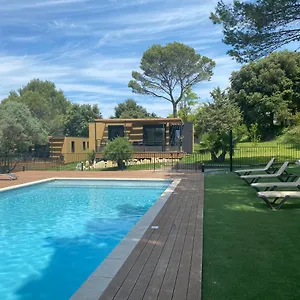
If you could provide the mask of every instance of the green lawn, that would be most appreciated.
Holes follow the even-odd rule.
[[[289,201],[278,211],[271,211],[264,202],[256,197],[256,192],[236,175],[228,173],[220,175],[206,175],[205,180],[204,236],[203,275],[203,300],[240,300],[244,299],[259,300],[279,300],[300,299],[300,200]],[[299,172],[300,168],[293,168],[292,172]]]
[[[240,143],[235,147],[234,151],[233,160],[233,164],[235,168],[241,167],[249,165],[260,165],[265,164],[269,161],[271,157],[275,157],[278,163],[281,163],[287,160],[293,163],[295,160],[300,158],[300,149],[296,148],[291,145],[279,144],[275,141],[272,142],[263,142],[255,144],[251,143]],[[220,166],[229,167],[229,153],[227,153],[226,158],[224,162],[212,162],[210,153],[197,153],[195,154],[185,156],[183,160],[184,162],[192,164],[196,162],[203,162],[207,167],[214,166]]]
[[[273,147],[278,145],[280,143],[276,140],[272,140],[274,141],[263,142],[259,142],[255,144],[254,144],[251,142],[245,142],[239,143],[235,146],[238,148],[247,147]]]

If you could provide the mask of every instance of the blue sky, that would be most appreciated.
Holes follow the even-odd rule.
[[[0,28],[0,99],[6,98],[10,90],[17,89],[34,78],[53,81],[61,89],[72,102],[98,104],[105,118],[112,115],[115,105],[130,97],[134,98],[151,112],[155,112],[161,116],[167,116],[172,110],[171,104],[163,100],[133,94],[127,86],[130,79],[132,70],[139,70],[139,63],[144,51],[154,44],[164,44],[175,41],[182,42],[196,49],[199,54],[208,56],[216,61],[216,67],[211,81],[198,84],[194,89],[203,102],[209,100],[209,91],[218,86],[226,88],[231,72],[241,67],[225,53],[228,48],[222,42],[222,27],[213,25],[209,18],[210,13],[215,7],[217,0],[65,0],[0,0],[0,13],[1,17]]]

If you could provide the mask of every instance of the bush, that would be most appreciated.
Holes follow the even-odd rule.
[[[94,150],[93,149],[90,153],[89,151],[87,157],[89,162],[92,164],[94,162],[96,154]]]
[[[124,165],[124,161],[128,161],[132,156],[133,152],[133,148],[131,144],[126,137],[117,137],[112,141],[108,142],[108,144],[104,147],[103,152],[104,157],[105,159],[113,161],[117,163],[119,169],[123,169]]]
[[[202,153],[202,154],[210,152],[211,156],[211,160],[215,162],[224,162],[225,160],[226,155],[230,150],[230,139],[229,132],[227,133],[218,134],[216,133],[204,133],[201,137],[201,139],[199,143],[195,148],[195,152]],[[234,152],[234,148],[238,141],[238,138],[237,138],[233,136],[233,150]]]
[[[280,142],[294,145],[295,146],[299,146],[300,142],[300,126],[293,126],[295,127],[291,127],[285,130],[283,135],[280,139]]]
[[[261,136],[259,135],[258,134],[258,124],[256,123],[253,124],[252,123],[249,129],[249,133],[250,139],[253,144],[254,145],[256,146],[258,142],[262,141],[261,140]]]

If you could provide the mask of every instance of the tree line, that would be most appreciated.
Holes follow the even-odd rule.
[[[248,137],[255,126],[256,134],[262,140],[270,140],[282,134],[292,137],[288,132],[292,129],[298,131],[294,127],[300,124],[300,54],[296,52],[284,51],[272,54],[259,60],[245,65],[238,71],[233,72],[230,78],[230,86],[224,91],[217,87],[211,91],[211,100],[207,103],[201,102],[198,96],[192,90],[193,86],[188,85],[182,93],[180,100],[177,104],[175,117],[179,116],[184,122],[191,121],[195,124],[196,134],[200,139],[202,147],[213,149],[212,156],[215,160],[218,152],[221,160],[228,147],[228,133],[230,128],[234,130],[235,137]],[[88,123],[102,116],[98,105],[80,104],[71,103],[61,90],[57,90],[55,84],[51,82],[35,79],[17,91],[13,91],[0,104],[0,142],[1,152],[11,151],[13,149],[24,151],[33,145],[46,143],[48,135],[88,136]],[[155,113],[150,113],[133,99],[128,99],[115,107],[114,115],[109,118],[154,118],[160,116]],[[200,70],[197,77],[206,78],[200,74],[207,71]],[[175,109],[168,117],[174,117]],[[169,68],[173,68],[174,58]],[[189,47],[182,44],[184,48]]]
[[[211,100],[205,104],[193,91],[194,87],[204,81],[212,79],[215,63],[211,58],[198,54],[193,48],[178,42],[170,43],[164,46],[155,44],[145,51],[142,57],[139,71],[133,71],[128,86],[133,93],[148,96],[148,101],[155,98],[170,102],[171,111],[170,117],[180,117],[185,121],[191,121],[195,123],[196,134],[200,140],[199,151],[210,151],[213,160],[223,160],[228,150],[228,132],[233,129],[236,142],[243,139],[268,140],[283,135],[286,142],[296,141],[295,136],[300,132],[300,56],[298,51],[273,52],[289,42],[300,42],[298,23],[300,8],[298,0],[277,0],[241,1],[237,0],[230,4],[225,4],[219,0],[215,11],[211,15],[212,22],[223,26],[224,42],[233,48],[227,53],[240,62],[246,63],[239,70],[231,74],[229,87],[222,91],[218,86],[210,92]],[[57,90],[54,83],[35,79],[17,91],[13,91],[0,104],[0,153],[13,150],[24,151],[34,144],[45,143],[48,135],[88,136],[88,122],[102,117],[99,107],[95,105],[70,103],[61,90]],[[119,103],[115,108],[115,114],[110,118],[153,118],[159,115],[150,113],[133,99],[128,99],[123,103]]]
[[[89,122],[102,118],[102,114],[98,105],[82,104],[78,104],[70,102],[61,90],[58,90],[53,82],[33,79],[26,86],[22,87],[16,91],[11,91],[7,98],[3,99],[0,104],[0,153],[5,154],[13,152],[27,153],[34,145],[46,145],[48,142],[48,136],[62,136],[89,137]],[[118,104],[115,108],[115,114],[111,118],[149,118],[157,117],[155,113],[150,113],[133,99],[129,99],[124,102]]]

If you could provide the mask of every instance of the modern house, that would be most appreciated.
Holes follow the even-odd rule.
[[[97,119],[89,124],[89,137],[51,136],[48,137],[50,150],[50,157],[53,159],[59,159],[65,163],[83,161],[87,160],[87,152],[95,151],[97,159],[102,157],[101,151],[107,143],[117,137],[127,137],[134,147],[135,152],[133,158],[145,158],[155,157],[160,158],[177,158],[181,157],[186,153],[193,153],[194,139],[193,125],[191,122],[183,123],[181,119],[177,118],[153,118],[151,119]]]
[[[98,119],[89,123],[89,133],[90,149],[94,149],[95,153],[100,153],[104,146],[111,140],[119,136],[123,137],[126,136],[134,147],[136,156],[141,157],[142,153],[193,153],[193,123],[183,123],[181,119],[177,118],[152,118],[150,119]]]

